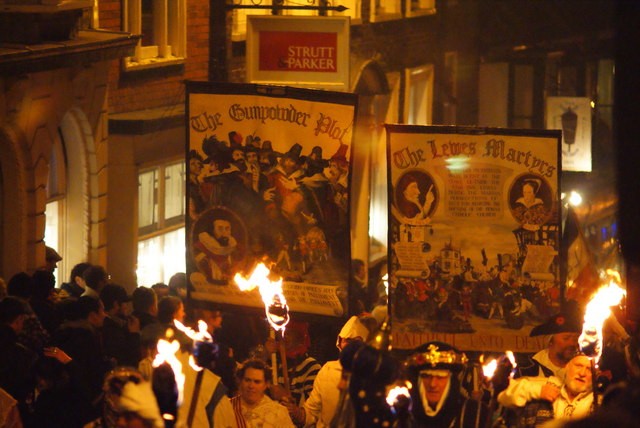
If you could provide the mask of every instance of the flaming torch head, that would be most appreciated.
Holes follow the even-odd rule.
[[[269,322],[273,327],[276,331],[283,330],[288,323],[290,319],[288,307],[285,301],[284,304],[278,295],[274,295],[272,301],[265,307],[265,311],[267,318]]]
[[[281,331],[284,333],[284,329],[289,321],[289,311],[283,291],[282,286],[282,278],[276,281],[272,281],[269,277],[270,271],[263,263],[259,263],[247,279],[239,273],[235,275],[234,280],[238,286],[242,291],[250,291],[257,287],[265,306],[265,313],[269,324],[273,327],[276,332]]]
[[[602,331],[604,322],[611,314],[610,308],[619,304],[626,293],[626,291],[619,286],[620,278],[619,274],[613,271],[606,271],[610,278],[609,284],[600,288],[587,304],[584,317],[584,322],[582,332],[579,338],[579,342],[580,350],[597,364],[602,354],[603,340],[603,335]]]

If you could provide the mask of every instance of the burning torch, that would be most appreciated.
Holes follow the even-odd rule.
[[[233,279],[241,291],[250,291],[257,287],[264,303],[266,318],[272,328],[271,337],[276,339],[276,335],[279,335],[278,340],[280,344],[279,350],[281,358],[284,383],[285,390],[289,393],[289,382],[286,361],[286,352],[283,339],[286,326],[290,319],[289,311],[283,291],[282,284],[282,277],[275,281],[271,281],[269,277],[270,271],[264,263],[259,263],[247,279],[238,272]],[[274,382],[277,380],[277,364],[275,360],[275,353],[272,356],[272,366]]]
[[[608,270],[607,274],[610,278],[608,285],[600,287],[588,303],[586,307],[582,332],[579,338],[579,342],[580,350],[591,360],[592,384],[595,405],[598,405],[596,382],[596,371],[602,352],[604,340],[603,339],[603,325],[605,320],[611,316],[611,308],[618,305],[627,292],[618,285],[621,281],[618,273],[614,271]]]

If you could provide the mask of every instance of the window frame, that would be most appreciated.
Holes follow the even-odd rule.
[[[409,17],[425,16],[432,15],[436,14],[436,0],[405,0],[405,6],[406,16]],[[412,3],[418,3],[419,7],[417,8],[412,8]]]
[[[138,184],[138,215],[137,240],[140,241],[161,235],[181,228],[185,226],[186,208],[186,176],[187,170],[184,158],[180,160],[174,159],[168,161],[139,168],[137,176],[139,180],[141,174],[154,170],[158,170],[157,179],[158,183],[155,189],[154,201],[157,205],[156,222],[146,226],[140,227],[139,224],[140,215],[139,196],[140,184]],[[165,218],[166,190],[166,183],[165,172],[168,166],[182,164],[183,168],[182,173],[182,191],[183,195],[182,202],[182,214],[168,219]],[[175,220],[181,218],[181,221]]]
[[[424,64],[418,67],[406,68],[404,73],[405,81],[404,89],[403,122],[407,124],[426,125],[432,124],[433,118],[434,79],[434,64]],[[425,94],[421,101],[418,111],[424,109],[424,116],[425,123],[412,123],[408,120],[410,119],[412,92],[414,88],[411,81],[415,81],[415,77],[424,74],[426,83]]]
[[[403,19],[401,4],[401,0],[370,0],[370,13],[369,20],[373,23],[378,22],[382,22],[392,20]],[[380,7],[384,7],[384,11],[380,12],[378,11],[379,7],[375,4],[378,2],[380,3]],[[387,5],[392,5],[392,8],[387,8]],[[387,9],[391,10],[390,12],[386,12]]]
[[[138,182],[137,238],[136,243],[137,252],[136,261],[136,272],[140,273],[140,245],[145,241],[149,241],[159,239],[161,243],[160,246],[164,249],[166,245],[165,237],[181,230],[186,234],[186,180],[187,168],[185,158],[174,158],[160,163],[156,163],[140,167],[137,172]],[[140,227],[140,204],[139,200],[140,196],[140,175],[156,170],[156,182],[153,189],[154,195],[153,203],[158,206],[155,215],[155,221],[147,226]],[[167,168],[180,164],[183,168],[180,172],[181,177],[182,209],[182,213],[170,218],[165,218],[166,196],[167,185],[166,181]],[[163,281],[168,281],[165,265],[162,261],[158,261],[158,265],[156,269]],[[151,286],[153,284],[138,284],[141,285]],[[185,252],[186,250],[186,239],[185,241]],[[151,209],[156,210],[153,206]]]
[[[187,43],[186,0],[151,0],[153,4],[153,23],[154,31],[153,44],[143,46],[143,37],[139,39],[132,56],[123,59],[123,67],[125,71],[152,68],[183,63],[187,56]],[[123,30],[136,35],[142,35],[142,0],[123,0]]]

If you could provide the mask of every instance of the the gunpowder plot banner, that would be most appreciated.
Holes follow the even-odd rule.
[[[350,260],[349,210],[350,162],[357,97],[351,94],[272,86],[187,82],[188,182],[187,273],[193,289],[190,294],[191,299],[241,306],[264,307],[257,288],[250,292],[241,291],[233,279],[237,272],[247,277],[258,261],[265,261],[274,276],[282,277],[285,296],[291,311],[334,316],[347,314],[348,279]]]
[[[560,166],[560,131],[523,131],[498,129],[395,125],[387,125],[389,184],[389,242],[391,311],[394,348],[409,349],[431,340],[443,340],[465,350],[532,352],[544,347],[539,338],[529,338],[531,328],[559,310],[561,293],[559,265],[560,233],[559,176]]]

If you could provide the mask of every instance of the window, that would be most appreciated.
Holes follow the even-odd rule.
[[[125,69],[153,67],[162,64],[181,62],[186,56],[186,0],[124,0],[125,30],[142,36],[137,45],[133,56],[125,59]]]
[[[436,14],[435,0],[405,0],[406,8],[406,14],[408,17],[428,15]]]
[[[158,282],[167,283],[171,276],[178,272],[185,272],[185,230],[184,226],[185,208],[185,162],[175,162],[144,170],[139,173],[138,194],[138,256],[137,271],[138,285],[150,286]]]
[[[66,187],[66,167],[63,146],[59,141],[53,145],[49,162],[49,175],[47,185],[47,203],[45,209],[45,227],[44,240],[47,246],[51,247],[62,253],[64,241],[64,229],[61,225],[65,205]],[[59,272],[63,270],[64,257],[54,272],[57,286],[61,284],[59,276]]]
[[[405,79],[406,83],[405,87],[404,120],[406,124],[427,125],[432,123],[433,81],[433,65],[427,65],[405,70]]]
[[[401,9],[401,5],[400,0],[371,0],[371,7],[370,22],[377,22],[389,20],[402,18]]]
[[[514,95],[513,101],[512,118],[511,127],[528,129],[533,127],[534,113],[533,109],[534,97],[533,91],[534,85],[534,71],[532,65],[515,64],[513,73],[514,73],[513,89]]]

